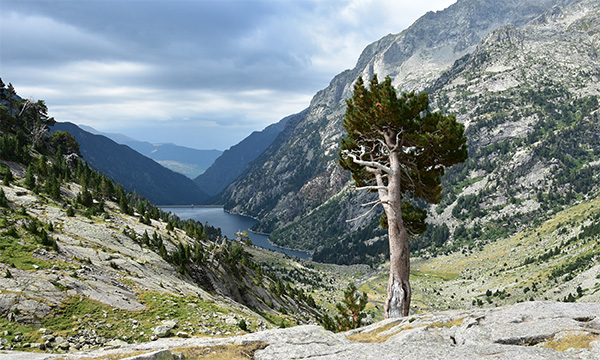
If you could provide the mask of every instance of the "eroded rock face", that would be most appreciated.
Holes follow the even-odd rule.
[[[336,334],[314,325],[297,326],[292,328],[271,330],[227,338],[169,338],[146,343],[127,345],[116,349],[98,350],[65,355],[29,354],[0,352],[0,359],[68,359],[91,358],[110,355],[143,352],[168,354],[166,351],[184,347],[204,347],[222,345],[237,345],[259,342],[270,344],[265,348],[254,353],[254,358],[264,360],[307,359],[399,359],[410,360],[439,359],[504,359],[508,360],[525,359],[580,359],[591,360],[600,358],[600,303],[586,303],[526,302],[497,308],[466,311],[451,311],[411,316],[399,319],[390,319],[345,333]],[[563,341],[567,343],[575,338],[586,338],[588,348],[577,348],[559,351],[546,347],[550,342]]]
[[[571,349],[564,352],[560,352],[544,346],[570,335],[583,338],[589,336],[591,340],[600,339],[597,334],[600,327],[600,304],[584,303],[575,304],[547,302],[528,302],[499,308],[468,311],[453,311],[396,320],[391,320],[351,332],[355,339],[365,338],[369,334],[373,334],[386,325],[390,329],[379,334],[382,343],[403,354],[402,359],[422,359],[437,358],[460,359],[482,359],[492,356],[496,359],[597,359],[600,355],[600,347],[592,343],[589,349]],[[380,357],[371,357],[386,359],[391,357],[382,353]],[[373,349],[372,354],[382,349]]]

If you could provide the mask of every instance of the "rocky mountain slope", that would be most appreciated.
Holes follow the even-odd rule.
[[[600,355],[600,304],[569,304],[542,302],[530,302],[511,306],[473,311],[451,311],[399,319],[391,319],[363,328],[344,333],[335,334],[316,326],[307,325],[286,329],[278,329],[227,338],[215,338],[171,339],[67,355],[5,353],[11,360],[72,359],[102,359],[108,357],[116,357],[134,360],[176,359],[182,356],[186,359],[200,358],[205,354],[211,354],[213,359],[227,359],[236,354],[254,359],[385,359],[486,359],[492,357],[496,359],[597,359]]]
[[[259,156],[275,139],[279,135],[290,118],[294,118],[299,115],[291,115],[267,127],[261,131],[256,131],[240,142],[224,152],[222,155],[218,157],[204,173],[196,177],[193,181],[210,196],[216,196],[222,191],[234,180],[243,173],[247,166]]]
[[[91,167],[105,174],[123,186],[127,191],[139,193],[156,204],[167,205],[179,205],[202,204],[208,199],[208,195],[203,192],[188,178],[181,174],[177,173],[162,166],[148,157],[144,156],[127,146],[118,144],[105,136],[92,134],[83,130],[74,124],[57,122],[51,130],[67,131],[72,134],[79,143],[81,154]]]
[[[28,205],[30,216],[52,223],[59,251],[38,245],[32,253],[24,254],[13,248],[9,249],[14,266],[2,265],[3,284],[11,286],[2,291],[0,304],[8,304],[9,310],[0,321],[4,332],[0,336],[4,348],[26,350],[45,348],[62,354],[60,358],[99,358],[109,355],[120,357],[170,349],[173,353],[202,354],[208,352],[242,351],[254,354],[254,358],[282,359],[306,356],[328,358],[352,357],[358,354],[377,357],[398,356],[395,347],[412,347],[406,358],[414,355],[434,357],[442,353],[455,358],[480,359],[493,353],[499,356],[526,356],[544,359],[595,359],[600,331],[596,323],[600,316],[600,267],[595,260],[599,257],[600,199],[587,201],[559,212],[546,222],[503,241],[489,243],[473,249],[430,258],[413,259],[411,278],[414,296],[411,315],[405,319],[382,322],[345,334],[333,334],[315,326],[260,332],[263,328],[273,326],[269,321],[303,322],[303,316],[270,315],[252,310],[219,294],[227,290],[232,271],[224,264],[206,267],[219,275],[210,281],[221,289],[206,292],[168,262],[144,246],[144,233],[157,232],[167,241],[186,240],[187,236],[179,229],[168,231],[168,223],[152,220],[149,226],[139,222],[138,218],[117,213],[115,204],[109,206],[105,219],[76,216],[71,219],[59,208],[46,205],[39,197],[16,185],[2,188],[12,205]],[[387,277],[387,265],[371,270],[366,267],[346,267],[308,262],[254,248],[245,248],[258,264],[311,295],[327,309],[339,299],[338,290],[347,282],[354,281],[370,296],[367,311],[371,319],[380,317]],[[56,355],[46,354],[4,352],[0,351],[0,359],[53,359]],[[212,259],[207,263],[218,264],[219,247],[212,250],[205,251]],[[232,336],[242,330],[239,325],[242,318],[252,335]],[[29,235],[20,236],[22,246],[32,246]],[[65,193],[78,190],[74,185],[63,188]],[[111,347],[103,350],[85,351],[102,345]],[[173,336],[169,339],[145,342],[161,336]],[[52,300],[63,305],[50,311]],[[207,339],[202,335],[232,335]],[[3,233],[4,254],[8,234]],[[53,320],[41,316],[49,310]],[[293,301],[288,292],[282,299]],[[39,321],[39,326],[22,323]],[[258,293],[253,285],[251,293]]]
[[[399,90],[428,90],[433,107],[457,115],[467,126],[470,160],[449,170],[444,180],[446,190],[443,203],[429,211],[433,225],[423,240],[414,241],[413,251],[432,244],[432,238],[441,245],[457,248],[476,239],[490,241],[514,232],[538,217],[593,194],[597,189],[594,169],[598,166],[598,62],[598,1],[512,1],[506,2],[463,0],[441,12],[428,13],[400,34],[387,36],[366,48],[354,68],[335,77],[327,88],[315,95],[302,120],[289,124],[278,140],[239,178],[225,191],[226,209],[260,218],[257,230],[274,233],[271,240],[281,245],[315,251],[315,258],[332,261],[331,254],[346,263],[372,261],[386,248],[373,217],[355,225],[344,222],[360,211],[361,196],[345,189],[348,177],[337,164],[337,150],[343,131],[341,122],[345,109],[344,99],[350,96],[353,83],[358,76],[389,75]],[[353,236],[348,230],[363,230],[362,236]]]
[[[223,239],[218,229],[165,214],[143,200],[127,194],[107,178],[78,161],[69,137],[51,136],[35,145],[18,131],[20,118],[6,117],[12,121],[3,124],[0,145],[1,162],[0,211],[0,357],[31,359],[56,357],[39,351],[59,353],[61,357],[89,358],[113,353],[119,356],[151,350],[186,346],[182,351],[195,356],[206,351],[224,353],[227,359],[232,349],[265,358],[291,358],[301,356],[332,358],[362,354],[380,357],[399,346],[413,346],[417,354],[480,357],[499,352],[511,357],[520,354],[542,358],[594,358],[597,336],[596,305],[571,303],[600,301],[599,265],[600,201],[598,197],[581,198],[576,205],[551,208],[545,221],[538,220],[514,235],[492,242],[476,237],[455,251],[436,256],[428,251],[413,260],[411,276],[414,294],[411,316],[397,322],[382,322],[358,331],[336,335],[314,326],[266,332],[262,329],[316,322],[320,312],[334,311],[344,285],[352,281],[368,294],[367,321],[380,319],[388,266],[340,266],[303,261]],[[245,332],[257,332],[245,337],[204,340],[184,338],[211,335],[232,335]],[[538,300],[563,301],[569,305],[534,302]],[[180,339],[147,342],[170,335]],[[114,349],[89,352],[92,348],[108,346]],[[491,308],[523,302],[527,304],[495,309]],[[8,146],[14,141],[24,141],[23,146]],[[436,315],[436,310],[461,309]],[[541,346],[521,348],[523,342]],[[520,314],[507,320],[507,313]],[[579,349],[561,353],[570,346]],[[26,355],[12,351],[30,350]],[[470,180],[467,187],[478,183]]]
[[[83,192],[81,185],[65,183],[60,188],[66,203],[56,202],[19,185],[19,176],[26,170],[13,163],[8,163],[17,181],[0,187],[8,203],[2,208],[0,243],[2,250],[0,257],[0,325],[4,333],[0,344],[5,348],[26,348],[25,344],[36,343],[39,349],[72,350],[108,345],[112,341],[143,341],[177,332],[182,336],[197,334],[216,335],[263,329],[276,325],[310,322],[318,312],[304,293],[289,286],[285,287],[277,277],[253,262],[242,246],[222,239],[219,230],[188,221],[181,222],[166,214],[159,218],[151,218],[148,212],[123,214],[118,204],[105,199],[103,214],[91,215],[78,211],[70,214],[67,203]],[[47,328],[47,333],[36,332],[39,327]]]

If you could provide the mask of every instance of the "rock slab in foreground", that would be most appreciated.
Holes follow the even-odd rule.
[[[415,360],[436,359],[470,360],[475,359],[515,360],[536,359],[600,359],[600,303],[587,303],[528,302],[498,308],[463,311],[451,311],[413,316],[401,319],[391,319],[345,333],[335,334],[315,325],[298,326],[292,328],[271,330],[227,338],[193,338],[187,339],[167,338],[147,343],[127,345],[116,349],[99,350],[63,355],[0,352],[0,360],[87,359],[110,355],[144,351],[153,352],[191,346],[196,347],[242,344],[258,341],[269,343],[268,347],[255,353],[255,359],[261,360],[306,359],[373,359]],[[548,342],[569,336],[591,338],[589,349],[570,349],[562,352],[540,346]],[[379,342],[373,343],[357,342],[368,338]]]

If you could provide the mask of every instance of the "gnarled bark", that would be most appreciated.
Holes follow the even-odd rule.
[[[408,316],[410,307],[411,291],[409,280],[410,266],[408,239],[408,234],[403,222],[401,207],[402,199],[402,195],[400,191],[399,176],[392,176],[401,170],[397,153],[393,151],[390,155],[390,162],[391,172],[386,194],[388,204],[384,204],[384,209],[387,215],[390,256],[390,274],[387,291],[387,298],[384,305],[384,314],[385,318],[394,318]],[[380,196],[384,194],[381,191]]]

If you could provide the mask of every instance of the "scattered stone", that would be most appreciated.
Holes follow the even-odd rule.
[[[183,354],[174,354],[167,350],[160,350],[148,354],[138,355],[131,357],[123,359],[124,360],[184,360]]]
[[[123,346],[128,344],[128,343],[122,340],[118,339],[114,339],[106,343],[107,346],[116,347],[118,347]]]
[[[162,320],[162,325],[169,327],[171,329],[177,327],[178,323],[176,320],[164,320],[163,322]]]
[[[45,350],[46,348],[46,347],[44,343],[31,343],[28,345],[32,348],[38,349],[41,350]]]
[[[168,328],[170,327],[163,325],[162,325],[155,327],[153,330],[153,335],[156,337],[160,338],[169,336],[169,335],[171,332],[171,328]]]
[[[43,334],[41,335],[49,335],[53,333],[49,330],[45,328],[41,328],[37,331]]]

